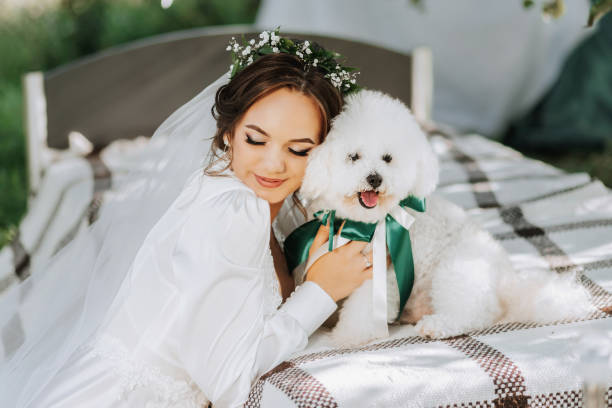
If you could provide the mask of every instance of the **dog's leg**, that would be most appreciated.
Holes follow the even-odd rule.
[[[446,254],[433,272],[431,294],[433,313],[425,316],[414,326],[421,335],[432,338],[441,338],[459,335],[473,330],[487,327],[495,323],[503,313],[497,294],[497,276],[492,265],[485,259],[474,257],[468,257],[454,251]]]
[[[330,334],[332,341],[338,346],[354,346],[363,344],[376,338],[375,331],[371,317],[372,313],[372,279],[368,279],[348,297],[346,298],[339,312],[338,322],[335,326]]]

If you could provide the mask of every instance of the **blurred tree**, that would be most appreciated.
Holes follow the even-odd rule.
[[[158,0],[55,0],[43,3],[31,1],[0,14],[0,107],[0,248],[10,237],[26,209],[26,196],[25,151],[22,118],[21,74],[31,71],[47,71],[75,59],[111,46],[170,31],[215,25],[253,23],[260,0],[176,0],[165,10]],[[6,9],[0,0],[0,11]]]
[[[84,55],[92,53],[100,49],[100,39],[105,27],[105,12],[108,4],[106,1],[94,0],[61,0],[61,7],[66,10],[69,15],[74,22],[74,29],[68,39],[74,44],[78,55]]]

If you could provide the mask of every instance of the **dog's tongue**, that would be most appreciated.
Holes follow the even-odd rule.
[[[377,205],[378,197],[378,193],[372,190],[367,190],[369,191],[365,191],[361,192],[361,198],[364,204],[368,207],[373,207]]]

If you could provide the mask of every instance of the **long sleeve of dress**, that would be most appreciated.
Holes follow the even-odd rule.
[[[243,406],[254,380],[305,346],[309,337],[338,307],[331,297],[315,282],[303,282],[279,308],[268,306],[270,291],[264,279],[269,251],[270,221],[268,202],[256,196],[249,188],[237,188],[198,202],[190,207],[172,255],[172,266],[179,292],[180,307],[173,326],[172,336],[178,357],[191,377],[216,408]]]

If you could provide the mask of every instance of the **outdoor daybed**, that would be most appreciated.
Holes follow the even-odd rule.
[[[441,177],[438,192],[462,206],[508,250],[516,267],[545,267],[561,273],[572,270],[579,272],[580,280],[593,297],[593,311],[576,321],[564,321],[549,325],[506,324],[452,338],[437,341],[418,337],[410,325],[390,327],[391,337],[352,349],[329,348],[323,341],[324,327],[315,332],[306,348],[264,375],[254,384],[245,407],[582,407],[580,360],[582,336],[604,336],[612,331],[612,192],[586,173],[568,174],[476,134],[461,135],[431,120],[432,60],[426,47],[408,56],[362,43],[301,33],[295,35],[311,39],[346,56],[351,65],[361,68],[360,85],[385,91],[405,101],[428,131],[432,143],[441,160]],[[251,27],[236,26],[166,34],[112,49],[44,73],[30,73],[24,77],[30,193],[28,211],[14,240],[0,251],[0,308],[36,292],[15,284],[31,274],[44,273],[44,261],[96,220],[97,210],[128,170],[139,168],[138,148],[168,114],[225,71],[230,57],[224,49],[230,36],[247,31],[247,39],[255,35]],[[22,340],[28,336],[29,315],[15,315],[0,323],[0,332],[20,333]],[[0,355],[10,355],[20,343],[0,341]],[[612,407],[612,373],[607,372],[605,404]]]

